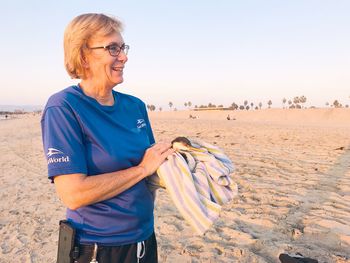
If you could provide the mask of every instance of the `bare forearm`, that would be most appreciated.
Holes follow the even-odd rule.
[[[81,207],[96,203],[113,197],[128,189],[140,181],[147,176],[153,174],[170,153],[172,154],[171,144],[165,143],[158,143],[147,149],[140,164],[134,167],[119,171],[92,176],[87,176],[83,174],[68,174],[55,177],[55,183],[58,195],[68,208],[75,210]]]
[[[92,176],[88,176],[81,174],[67,175],[56,177],[55,180],[57,191],[62,200],[69,208],[74,210],[84,206],[96,203],[113,197],[121,193],[134,185],[143,179],[146,175],[143,167],[137,166],[124,170]],[[64,180],[69,180],[69,183],[65,183]]]

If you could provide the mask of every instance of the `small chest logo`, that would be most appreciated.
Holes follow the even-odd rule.
[[[146,124],[144,119],[137,119],[136,125],[138,129],[140,129],[147,126],[146,125]]]

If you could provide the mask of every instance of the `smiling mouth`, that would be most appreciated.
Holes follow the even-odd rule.
[[[112,67],[113,72],[114,71],[117,71],[122,72],[123,71],[123,67]]]

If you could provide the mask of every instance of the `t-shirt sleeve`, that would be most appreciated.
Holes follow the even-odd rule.
[[[41,123],[43,144],[48,166],[48,176],[52,181],[55,176],[76,173],[80,173],[87,174],[87,168],[85,156],[85,150],[83,134],[80,125],[72,111],[62,106],[56,106],[54,107],[50,107],[45,110]]]

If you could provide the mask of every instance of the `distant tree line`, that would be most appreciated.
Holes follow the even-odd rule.
[[[324,105],[336,108],[342,108],[343,106],[344,105],[337,100],[334,100],[334,102],[330,104],[329,102],[325,102],[327,103]],[[349,108],[349,105],[347,104],[344,106],[347,108]]]
[[[13,111],[0,111],[0,115],[5,115],[20,114],[24,114],[28,113],[22,110],[15,110]]]
[[[30,113],[41,114],[42,112],[41,110],[29,111],[31,112],[18,109],[13,110],[15,111],[0,111],[0,115],[9,115],[18,114],[16,115],[21,114],[25,114]]]
[[[242,104],[238,104],[234,102],[230,105],[228,107],[224,107],[221,103],[220,105],[216,105],[210,102],[206,105],[194,105],[194,109],[214,109],[237,110],[259,110],[263,108],[263,102],[255,103],[247,101],[249,100],[244,100]],[[306,108],[305,104],[307,100],[306,96],[302,95],[303,96],[296,96],[290,99],[284,98],[282,99],[283,109],[301,109]],[[324,105],[331,107],[338,108],[346,107],[347,109],[349,106],[348,104],[344,105],[337,100],[334,100],[333,104],[328,102]],[[150,111],[156,111],[156,105],[147,105],[147,109]],[[177,109],[171,101],[168,104],[170,110],[177,111]],[[193,102],[189,101],[184,103],[184,105],[187,109],[191,109],[192,103]],[[267,108],[271,108],[272,104],[273,104],[271,99],[266,102]],[[162,111],[163,110],[161,106],[157,110]],[[315,108],[313,105],[309,108]]]

